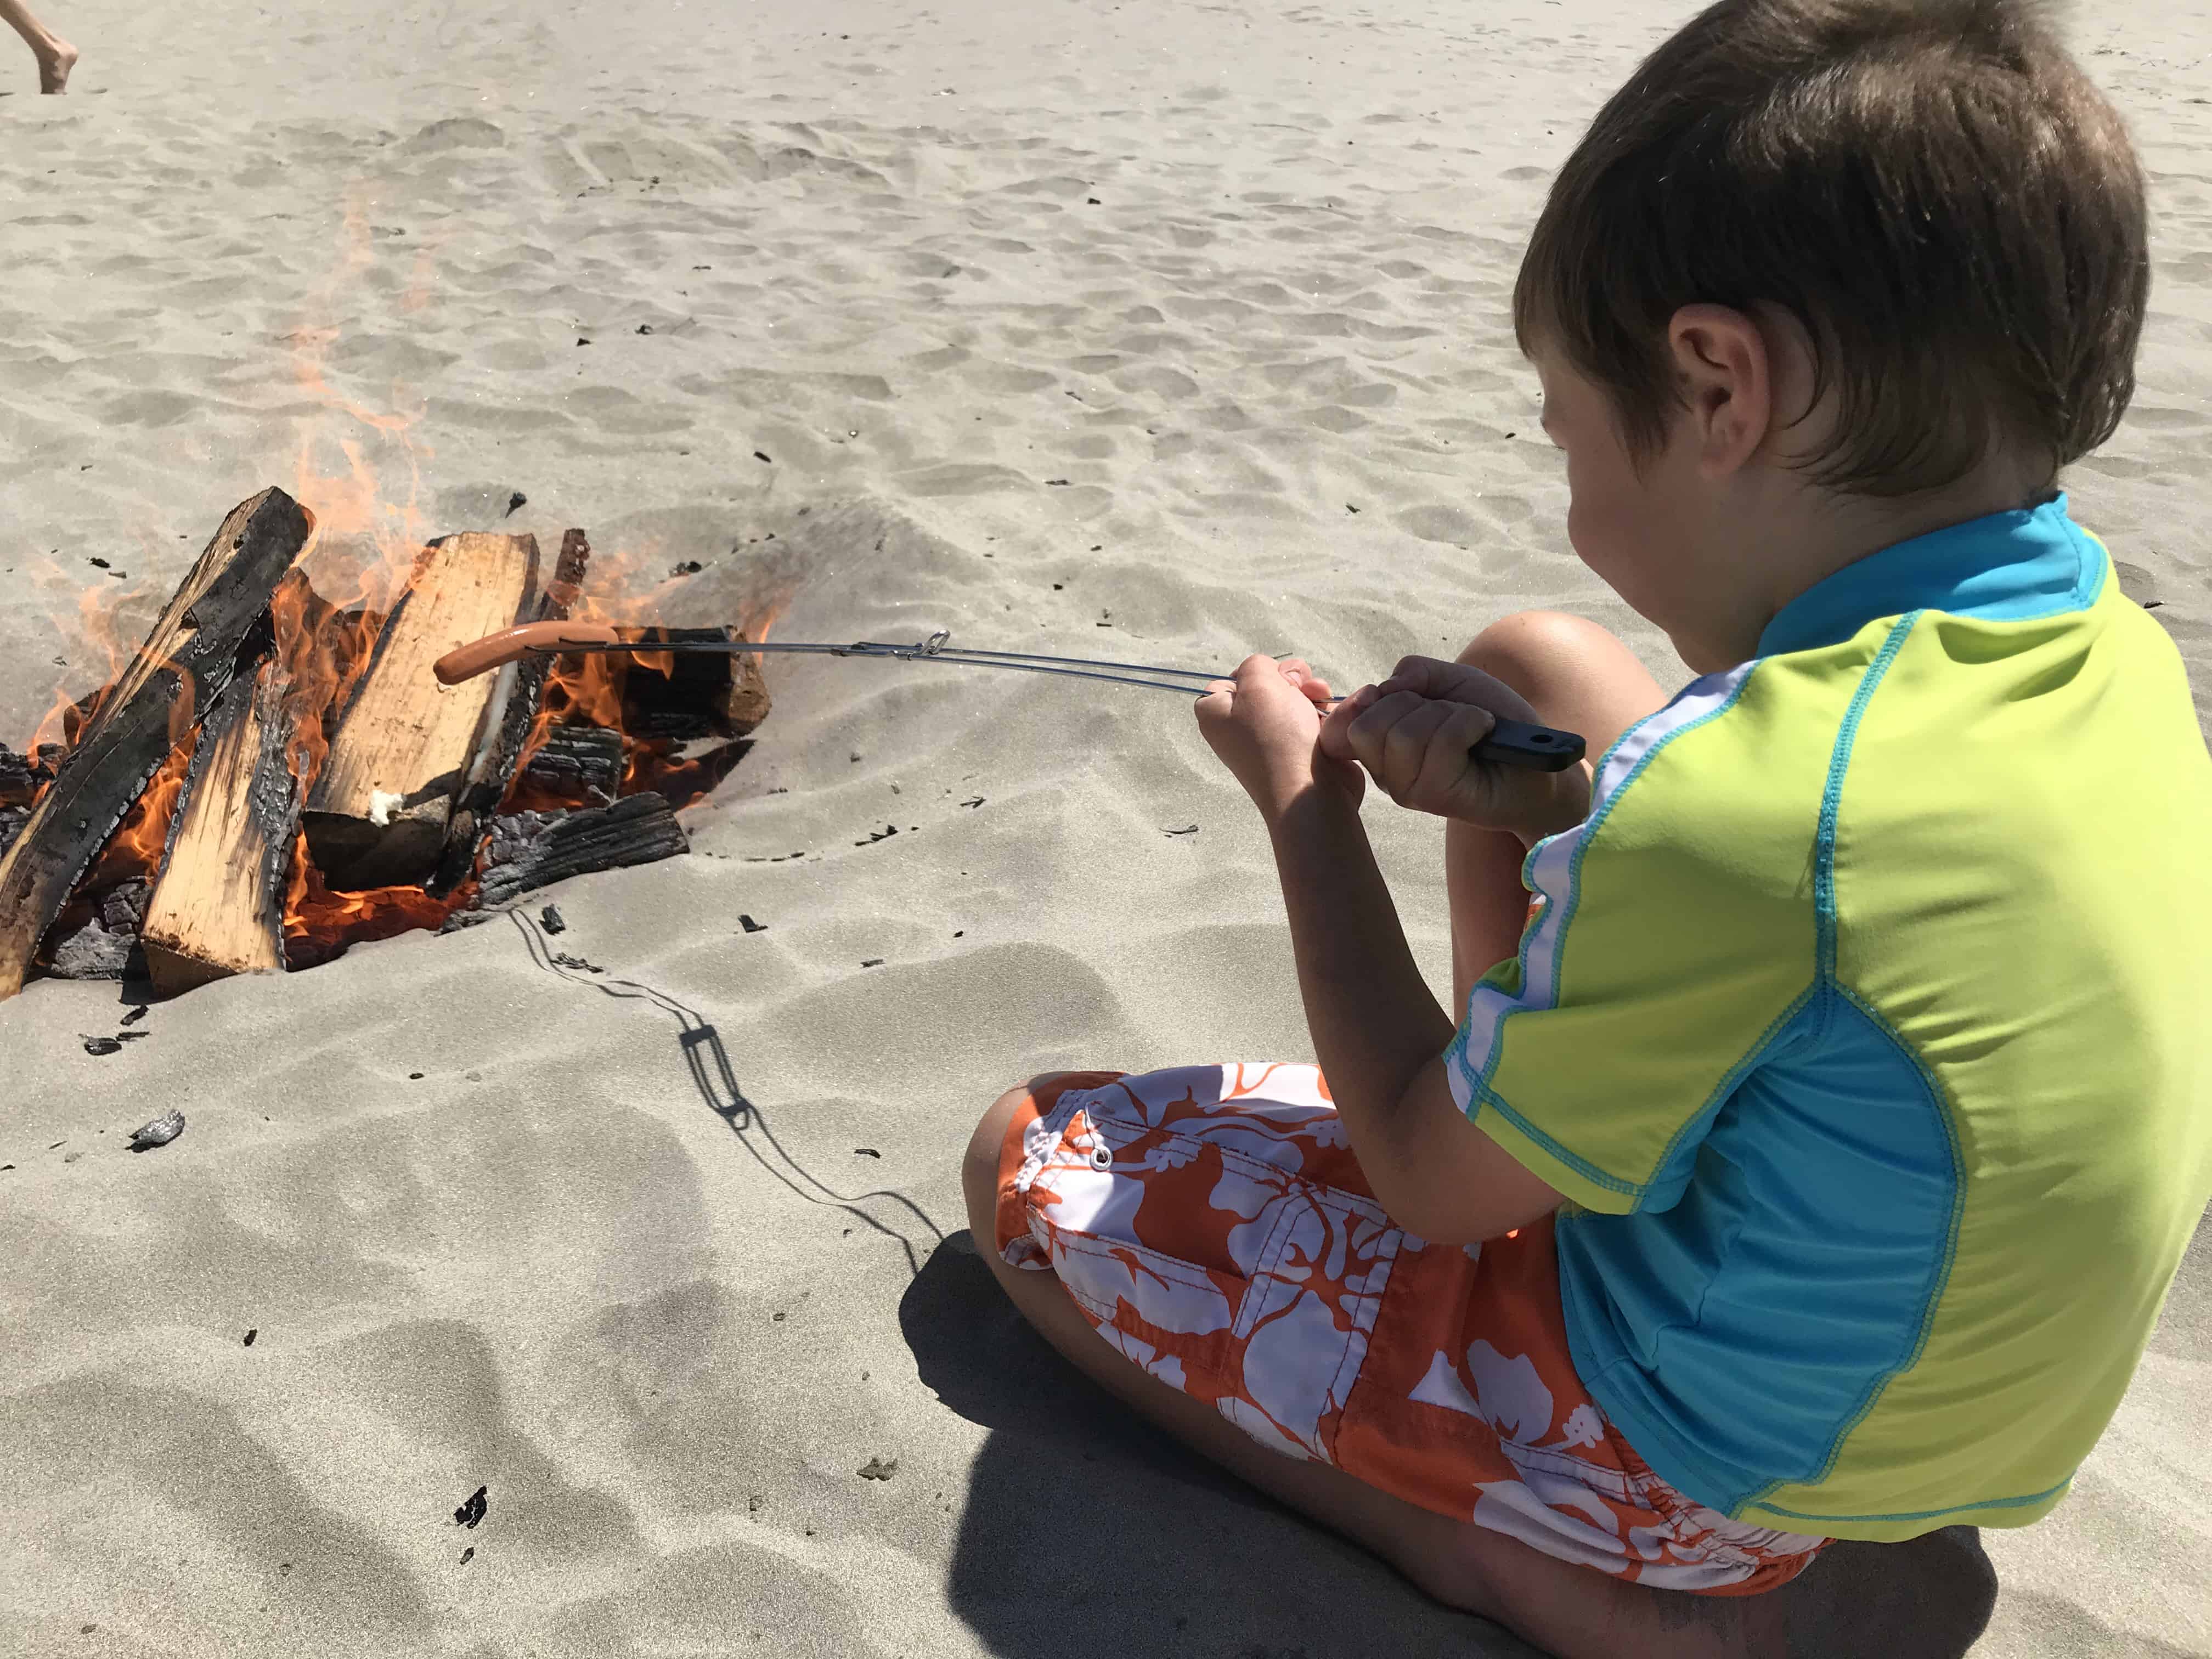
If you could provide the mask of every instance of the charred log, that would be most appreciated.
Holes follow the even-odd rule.
[[[537,719],[551,659],[534,657],[501,669],[486,708],[483,726],[466,781],[455,803],[433,890],[448,892],[467,876],[473,864],[484,822],[505,799]],[[584,531],[573,527],[565,532],[553,576],[536,605],[532,621],[566,621],[580,594],[592,551]]]
[[[279,663],[265,661],[252,678],[233,681],[208,715],[172,822],[170,837],[141,932],[149,978],[162,994],[175,994],[229,975],[283,969],[283,911],[301,810],[301,791],[293,772],[294,716],[288,707],[289,682]]]
[[[617,795],[625,774],[626,746],[621,733],[599,726],[574,726],[553,727],[524,767],[523,781],[533,795],[548,795],[581,803],[610,803]]]
[[[477,904],[489,909],[538,889],[573,876],[658,860],[689,852],[688,836],[663,796],[648,792],[624,798],[606,807],[556,813],[526,812],[495,817],[480,878]]]
[[[347,890],[423,881],[435,874],[443,854],[456,797],[465,786],[501,677],[488,677],[449,688],[435,680],[431,664],[457,645],[526,619],[535,602],[538,555],[533,537],[471,533],[444,538],[422,550],[404,594],[383,624],[372,659],[340,717],[329,755],[307,804],[304,825],[314,860],[334,890]]]
[[[105,692],[0,861],[0,1000],[19,991],[45,933],[64,908],[73,888],[159,766],[234,678],[247,635],[264,617],[275,586],[306,542],[313,517],[284,492],[272,488],[235,507],[181,584],[120,679]]]
[[[749,735],[769,713],[770,702],[757,656],[719,652],[677,652],[628,663],[623,687],[624,729],[636,738],[683,742],[708,738],[738,738]],[[655,631],[655,636],[672,640],[730,638],[726,629],[672,628]]]

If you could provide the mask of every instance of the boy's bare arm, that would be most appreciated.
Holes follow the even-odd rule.
[[[1443,1056],[1456,1029],[1419,973],[1360,820],[1357,802],[1340,792],[1316,786],[1304,790],[1268,817],[1307,1018],[1319,1061],[1352,1144],[1378,1200],[1395,1221],[1427,1241],[1447,1244],[1480,1242],[1536,1220],[1558,1207],[1562,1196],[1504,1152],[1459,1111],[1446,1081]]]

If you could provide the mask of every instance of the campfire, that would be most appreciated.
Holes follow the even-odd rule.
[[[459,927],[553,881],[687,851],[676,810],[712,789],[739,760],[769,702],[755,658],[726,653],[586,654],[517,663],[452,687],[436,680],[431,665],[458,645],[514,624],[605,617],[586,593],[592,552],[582,530],[568,530],[549,572],[533,536],[462,532],[422,545],[389,605],[342,606],[319,595],[298,562],[315,529],[312,513],[274,487],[234,508],[117,677],[60,711],[58,739],[0,748],[0,1000],[36,973],[79,978],[146,976],[158,994],[173,994],[228,975],[310,968],[359,943],[413,929]]]

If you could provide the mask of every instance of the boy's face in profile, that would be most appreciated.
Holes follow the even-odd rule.
[[[1567,523],[1569,540],[1579,559],[1641,614],[1686,645],[1677,623],[1690,621],[1699,601],[1695,574],[1695,528],[1703,513],[1692,446],[1682,443],[1680,422],[1670,427],[1668,445],[1638,468],[1628,450],[1604,391],[1567,364],[1553,347],[1540,343],[1530,355],[1542,386],[1542,427],[1553,443],[1565,453],[1571,499]]]

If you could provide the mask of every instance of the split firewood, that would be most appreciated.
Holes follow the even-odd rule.
[[[658,860],[689,852],[688,837],[664,797],[647,791],[622,799],[606,807],[551,813],[528,811],[495,817],[479,881],[478,904],[486,909],[504,904],[532,890],[576,875]]]
[[[158,992],[169,996],[234,974],[283,971],[283,904],[297,835],[301,796],[290,759],[295,721],[285,703],[289,683],[280,664],[270,659],[252,678],[234,680],[208,714],[177,803],[167,845],[140,933],[149,977]]]
[[[720,652],[676,652],[629,662],[623,687],[624,728],[635,737],[682,741],[708,738],[738,738],[749,735],[769,714],[769,698],[757,656]],[[653,630],[655,638],[728,640],[726,629],[670,628]]]
[[[534,793],[565,798],[580,803],[611,801],[618,792],[625,773],[626,749],[623,734],[598,726],[553,726],[523,768],[524,781]]]
[[[489,676],[448,688],[431,672],[434,659],[458,645],[528,619],[536,600],[538,555],[535,538],[470,532],[442,538],[426,548],[378,638],[372,659],[341,716],[325,763],[307,803],[304,823],[311,854],[333,890],[348,890],[424,881],[438,871],[457,794],[466,781],[498,682]]]
[[[504,799],[538,715],[552,659],[540,657],[507,665],[499,672],[488,700],[473,757],[450,818],[434,891],[448,892],[467,876],[473,866],[483,823]],[[573,527],[565,532],[552,579],[537,602],[532,621],[565,622],[580,595],[592,550],[584,531]]]
[[[233,510],[171,599],[122,677],[103,696],[0,862],[0,1000],[19,991],[43,936],[66,903],[70,892],[155,771],[234,677],[241,645],[266,612],[272,591],[306,541],[313,517],[285,492],[272,487]]]

